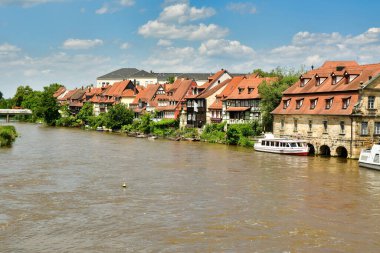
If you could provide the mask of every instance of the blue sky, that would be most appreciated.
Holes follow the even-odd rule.
[[[159,72],[214,72],[223,67],[231,72],[246,73],[256,68],[270,70],[278,66],[297,69],[303,66],[307,68],[320,65],[326,60],[355,60],[362,64],[380,62],[380,18],[378,14],[380,2],[371,0],[345,1],[264,0],[258,1],[204,0],[48,0],[0,0],[0,89],[6,97],[12,97],[18,85],[31,85],[35,90],[56,82],[71,88],[95,83],[96,77],[123,67],[132,67]]]

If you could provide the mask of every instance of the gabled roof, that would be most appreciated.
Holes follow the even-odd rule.
[[[240,82],[246,77],[242,76],[237,76],[227,80],[231,80],[223,90],[222,92],[215,96],[217,98],[214,103],[209,106],[209,109],[218,110],[222,110],[222,100],[223,100],[229,96],[235,89]]]
[[[116,79],[116,80],[120,79],[125,80],[123,79],[127,79],[133,74],[139,72],[139,70],[135,68],[122,68],[104,75],[97,78],[97,79],[110,80]]]
[[[258,88],[260,84],[264,82],[269,83],[271,83],[279,79],[272,77],[261,78],[254,75],[250,75],[240,81],[236,87],[227,98],[228,99],[256,99],[260,98],[260,96],[258,92]]]
[[[203,89],[206,90],[220,78],[224,73],[228,73],[227,70],[221,69],[221,70],[217,72],[213,75],[208,77],[208,82],[205,83],[199,87],[199,89]]]
[[[149,104],[151,100],[152,100],[156,93],[158,89],[161,85],[154,84],[150,84],[143,90],[139,93],[137,95],[134,100],[131,104],[138,104],[140,100],[148,103],[149,101]]]
[[[66,95],[59,100],[64,101],[71,99],[72,95],[79,89],[73,89],[75,90],[70,90],[65,94]]]
[[[67,89],[63,86],[62,86],[52,95],[56,98],[63,94],[66,90]]]
[[[130,85],[134,86],[132,82],[130,80],[126,80],[126,81],[117,82],[111,85],[104,93],[105,96],[110,96],[121,97],[125,89],[126,90],[128,86],[129,85]]]
[[[228,79],[218,84],[214,87],[199,94],[196,98],[207,98],[213,95],[221,89],[225,87],[232,79]]]
[[[77,89],[72,95],[70,98],[70,100],[79,100],[83,99],[83,97],[86,92],[86,90],[82,89]]]

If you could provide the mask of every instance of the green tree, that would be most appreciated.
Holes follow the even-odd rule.
[[[90,117],[93,116],[93,105],[90,103],[84,103],[83,107],[81,109],[77,115],[77,118],[87,123],[88,122]]]
[[[260,106],[262,121],[262,125],[265,131],[272,131],[273,119],[271,112],[279,105],[281,101],[282,93],[294,83],[297,81],[301,72],[281,70],[277,69],[275,72],[278,78],[278,80],[269,84],[269,83],[264,82],[259,86],[258,90],[261,97]]]
[[[60,108],[56,99],[53,95],[61,86],[61,85],[55,83],[45,87],[41,95],[41,105],[38,109],[39,112],[47,125],[55,125],[56,120],[60,118],[59,108],[60,110]]]
[[[151,115],[150,113],[144,113],[140,118],[140,122],[139,131],[140,131],[146,134],[149,134],[151,131],[152,122]]]
[[[174,76],[170,76],[167,78],[167,82],[171,84],[174,83],[175,79],[175,77]]]
[[[0,100],[4,99],[3,98],[3,94],[0,90]]]
[[[133,111],[130,110],[125,107],[125,105],[121,104],[117,104],[110,109],[106,115],[106,122],[105,122],[107,127],[112,129],[113,130],[117,130],[121,129],[122,126],[130,124],[133,122],[134,115]]]
[[[33,94],[33,89],[29,86],[19,86],[16,91],[16,93],[13,98],[16,107],[21,107],[23,102],[26,98],[28,95],[29,97],[32,92]]]

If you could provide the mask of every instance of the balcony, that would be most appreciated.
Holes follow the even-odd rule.
[[[226,123],[231,124],[248,124],[253,122],[251,120],[237,119],[230,119],[226,121],[228,122]]]
[[[214,123],[221,123],[222,122],[222,118],[211,118],[211,122]]]

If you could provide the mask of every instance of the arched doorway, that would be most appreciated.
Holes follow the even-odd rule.
[[[307,155],[314,156],[315,154],[315,147],[310,143],[307,144],[309,148],[309,154]]]
[[[340,146],[336,149],[336,153],[338,157],[347,158],[348,156],[348,152],[346,148],[342,146]]]
[[[319,153],[321,156],[325,156],[327,157],[331,155],[331,153],[330,148],[326,145],[322,145],[320,148]]]

